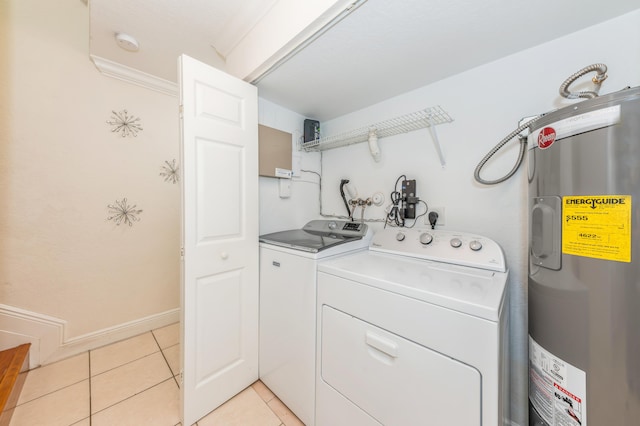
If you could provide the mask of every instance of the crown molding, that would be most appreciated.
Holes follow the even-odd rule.
[[[178,87],[176,83],[155,76],[126,66],[95,55],[89,55],[97,69],[104,75],[127,82],[168,95],[178,97]]]

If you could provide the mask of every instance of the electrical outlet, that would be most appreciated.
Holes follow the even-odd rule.
[[[429,207],[428,213],[429,212],[436,212],[438,215],[438,219],[436,224],[436,228],[437,227],[445,225],[445,208],[443,207]],[[425,224],[429,226],[430,226],[429,218],[429,214],[425,215]]]

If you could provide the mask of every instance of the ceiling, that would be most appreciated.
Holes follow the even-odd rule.
[[[450,76],[640,8],[637,0],[608,0],[605,4],[600,0],[494,0],[364,0],[358,8],[304,48],[255,81],[261,97],[304,115],[323,121],[351,112]],[[278,0],[135,0],[89,0],[91,23],[91,54],[116,62],[171,81],[176,81],[176,57],[184,53],[224,70],[226,56]],[[142,48],[134,54],[120,49],[114,41],[115,32],[124,32],[135,36]]]
[[[90,54],[100,57],[173,82],[177,80],[177,59],[180,54],[184,53],[217,68],[224,69],[226,57],[278,0],[123,0],[88,0],[90,14]],[[116,42],[114,36],[119,32],[134,36],[140,47],[138,52],[131,52],[121,49]]]

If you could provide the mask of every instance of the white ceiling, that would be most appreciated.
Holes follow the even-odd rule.
[[[360,7],[301,51],[257,81],[260,96],[306,116],[323,121],[345,114],[450,76],[640,8],[639,0],[536,0],[366,0]],[[135,0],[90,0],[91,32],[91,53],[171,81],[176,81],[176,58],[182,52],[219,68],[224,68],[224,57],[278,0]],[[124,52],[114,41],[114,32],[128,32],[139,40],[142,49],[136,53]]]
[[[184,53],[218,68],[224,68],[225,58],[237,44],[278,0],[89,0],[90,16],[90,54],[142,71],[173,82],[177,81],[177,59],[180,54]],[[131,35],[138,41],[140,48],[138,52],[129,52],[120,48],[115,41],[115,33],[125,33]]]

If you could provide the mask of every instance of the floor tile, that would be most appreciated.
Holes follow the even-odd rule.
[[[17,407],[4,413],[0,418],[0,425],[92,426],[123,425],[181,426],[179,416],[180,390],[172,375],[179,374],[180,362],[180,346],[176,334],[180,330],[176,324],[64,360],[35,369],[23,376],[25,383]],[[246,389],[193,426],[298,426],[302,424],[261,381],[256,381],[252,386]],[[12,416],[9,424],[7,416]],[[162,353],[158,346],[163,346]]]
[[[174,380],[170,378],[162,383],[93,415],[92,420],[92,426],[111,426],[115,425],[122,426],[174,426],[180,422],[179,401],[179,391]]]
[[[32,426],[36,425],[57,426],[68,426],[88,418],[89,414],[89,379],[83,381],[46,395],[42,397],[18,406],[13,409],[10,426]]]
[[[208,415],[197,422],[198,426],[279,426],[281,423],[280,419],[272,412],[253,388],[249,387]]]
[[[86,352],[76,356],[57,362],[40,367],[21,374],[26,376],[18,401],[18,405],[22,404],[89,378],[89,364],[88,353]]]
[[[285,426],[304,426],[304,425],[286,405],[278,398],[274,397],[268,404],[269,408],[275,413]]]
[[[262,381],[259,380],[252,384],[252,388],[256,391],[263,401],[268,402],[272,400],[275,396],[273,393]]]
[[[91,375],[94,376],[145,356],[159,351],[159,346],[150,332],[91,351],[90,352],[90,367]]]
[[[180,371],[180,355],[181,357],[180,348],[179,344],[167,348],[162,351],[165,357],[174,376],[178,375]]]
[[[96,413],[108,407],[145,390],[166,380],[173,377],[164,357],[158,352],[98,375],[91,378],[91,407],[92,413]],[[175,386],[175,381],[172,380]]]
[[[153,330],[153,334],[162,349],[170,347],[180,343],[180,323],[176,323],[165,327]]]

